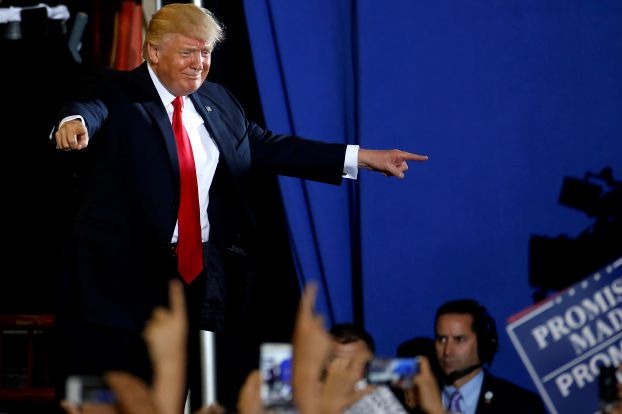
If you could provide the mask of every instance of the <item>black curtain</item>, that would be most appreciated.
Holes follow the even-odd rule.
[[[0,50],[3,60],[0,70],[0,87],[2,91],[2,171],[3,207],[5,247],[2,251],[3,275],[0,279],[0,314],[54,313],[55,270],[62,251],[62,241],[75,207],[79,183],[77,156],[74,163],[56,159],[56,151],[49,139],[53,118],[59,107],[76,93],[79,79],[94,68],[109,63],[101,52],[110,49],[111,29],[107,22],[118,2],[92,1],[63,2],[69,7],[72,18],[63,25],[48,27],[37,23],[27,35],[20,39],[0,38]],[[257,281],[250,321],[236,327],[222,340],[218,357],[222,367],[218,387],[220,400],[230,407],[234,406],[238,389],[249,370],[258,367],[258,347],[261,342],[290,340],[299,294],[299,289],[291,256],[284,213],[276,177],[256,176],[251,197],[256,213],[258,227],[257,262]],[[263,117],[258,95],[242,3],[238,0],[216,0],[203,2],[226,27],[226,41],[215,51],[209,80],[221,83],[232,91],[245,108],[248,117],[263,125]],[[73,18],[79,10],[89,15],[89,22],[84,32],[81,64],[75,63],[67,47],[67,38],[73,24]],[[100,51],[93,53],[94,35],[99,35]],[[12,2],[16,6],[29,4]]]

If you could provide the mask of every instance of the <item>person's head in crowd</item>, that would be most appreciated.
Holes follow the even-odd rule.
[[[177,96],[185,96],[197,90],[206,78],[211,64],[211,54],[216,44],[224,38],[224,29],[209,10],[190,4],[170,4],[163,7],[152,17],[144,40],[142,53],[161,82],[171,93]]]
[[[435,319],[435,346],[437,359],[443,373],[445,383],[460,387],[480,372],[483,366],[491,364],[498,349],[498,336],[494,319],[489,315],[485,307],[471,299],[461,299],[448,302],[438,308]]]
[[[367,358],[372,358],[375,353],[375,343],[372,336],[360,326],[352,323],[340,323],[332,326],[329,332],[334,344],[334,353],[335,357],[344,357],[351,358],[357,355],[367,354]]]
[[[396,356],[399,358],[407,358],[419,356],[434,357],[435,357],[435,342],[432,338],[420,336],[418,337],[414,337],[404,341],[399,344],[396,350]]]

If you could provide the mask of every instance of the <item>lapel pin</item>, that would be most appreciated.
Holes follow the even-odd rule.
[[[211,106],[206,106],[206,110],[209,112],[212,112],[212,110]]]
[[[488,391],[484,394],[484,398],[486,403],[490,403],[494,395],[492,391]]]

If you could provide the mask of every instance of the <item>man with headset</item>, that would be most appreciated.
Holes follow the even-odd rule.
[[[450,412],[469,414],[502,413],[507,414],[537,414],[546,412],[540,398],[534,393],[502,379],[494,377],[484,369],[484,365],[490,366],[498,349],[498,336],[494,319],[489,315],[485,307],[470,299],[461,299],[448,302],[438,308],[435,320],[435,343],[436,355],[442,371],[442,397],[443,405]]]

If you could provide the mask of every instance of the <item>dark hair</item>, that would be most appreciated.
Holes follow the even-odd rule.
[[[421,355],[425,356],[430,360],[436,356],[435,349],[435,342],[432,338],[426,337],[414,337],[399,344],[396,350],[396,356],[399,358],[409,358]]]
[[[352,323],[340,323],[332,326],[329,332],[335,341],[341,344],[346,344],[355,342],[359,340],[363,340],[372,354],[375,353],[375,343],[373,337],[359,325]]]
[[[435,319],[435,329],[439,316],[447,314],[467,314],[472,316],[473,322],[471,328],[477,337],[478,353],[480,360],[485,364],[491,365],[495,355],[498,351],[498,335],[495,321],[484,306],[471,299],[460,299],[447,302],[438,308]]]

